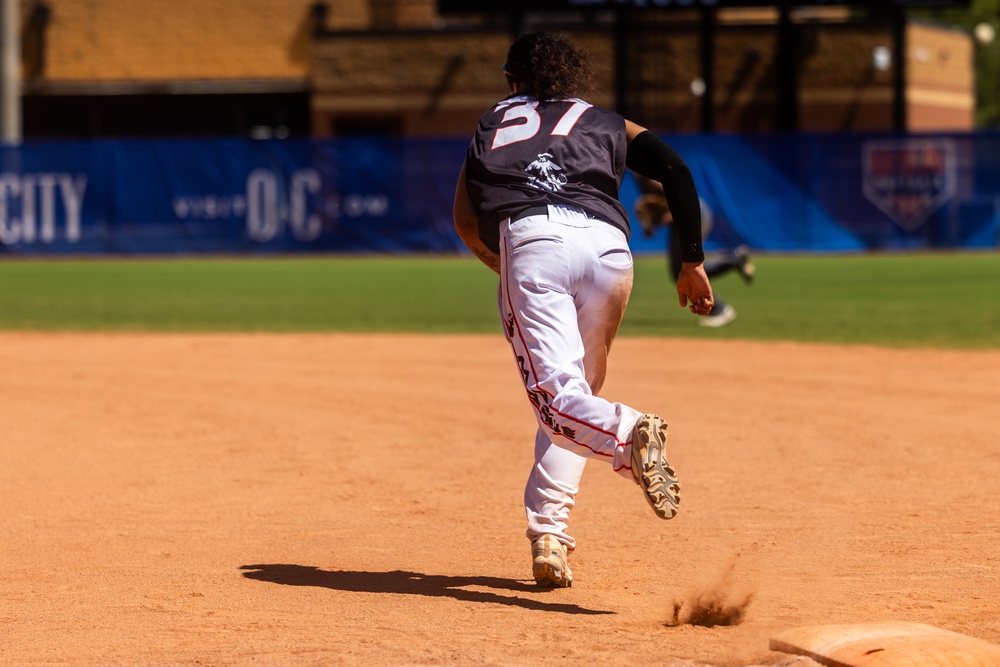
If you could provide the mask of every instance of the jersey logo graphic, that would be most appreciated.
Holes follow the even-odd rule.
[[[538,172],[529,178],[529,184],[534,187],[551,192],[559,192],[567,182],[567,177],[561,173],[562,167],[551,161],[552,155],[548,153],[543,153],[538,155],[536,160],[529,164],[525,171],[530,172]]]

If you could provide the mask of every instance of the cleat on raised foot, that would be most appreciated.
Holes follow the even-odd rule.
[[[631,466],[633,477],[643,491],[647,501],[658,516],[663,519],[671,519],[677,514],[680,498],[680,488],[675,472],[666,460],[664,451],[667,439],[667,424],[657,415],[645,414],[638,420],[633,430],[633,438],[631,454]]]
[[[738,270],[740,275],[744,282],[748,285],[752,283],[755,275],[755,267],[751,257],[749,248],[745,245],[740,245],[733,253],[733,257],[738,264]]]
[[[568,587],[572,585],[572,573],[568,565],[568,548],[554,536],[549,534],[538,536],[532,543],[533,575],[537,585],[545,587]]]

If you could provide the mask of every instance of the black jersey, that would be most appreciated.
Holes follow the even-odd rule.
[[[624,118],[617,113],[600,108],[578,99],[565,99],[541,101],[526,95],[512,95],[482,115],[466,159],[466,176],[469,195],[479,215],[479,236],[489,249],[499,253],[499,223],[531,207],[553,204],[576,207],[629,233],[629,218],[618,197],[625,167],[627,144]]]

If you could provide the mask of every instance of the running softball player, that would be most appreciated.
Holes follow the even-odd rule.
[[[641,225],[644,237],[650,238],[659,226],[669,226],[667,245],[668,268],[672,278],[676,279],[681,269],[680,244],[677,231],[671,224],[673,217],[665,199],[660,185],[654,181],[640,176],[635,179],[641,194],[634,203],[634,211]],[[707,259],[704,265],[705,271],[710,280],[735,270],[747,285],[752,284],[756,270],[747,245],[740,246],[713,259]],[[698,320],[699,324],[706,327],[722,327],[736,319],[736,310],[714,293],[714,307],[708,315]],[[710,232],[711,216],[702,215],[702,236],[707,237]]]
[[[561,36],[531,32],[512,42],[503,70],[511,94],[482,115],[456,186],[454,217],[457,232],[473,253],[500,276],[498,302],[505,333],[538,422],[533,465],[525,488],[524,499],[535,581],[542,586],[569,586],[573,582],[567,554],[577,546],[567,527],[586,461],[592,457],[608,462],[616,472],[638,484],[658,517],[672,519],[679,506],[679,484],[664,454],[668,428],[661,418],[597,396],[605,378],[607,355],[623,316],[632,286],[633,265],[628,243],[629,219],[617,196],[626,166],[662,184],[682,240],[683,264],[676,284],[680,305],[704,316],[713,306],[712,288],[704,271],[699,199],[690,173],[682,159],[654,134],[618,115],[575,97],[591,84],[588,55]]]

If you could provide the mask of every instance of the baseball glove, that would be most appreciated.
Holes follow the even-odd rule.
[[[635,215],[639,220],[645,237],[651,237],[657,227],[672,223],[672,215],[665,199],[662,195],[654,194],[642,194],[636,200],[634,206]]]

